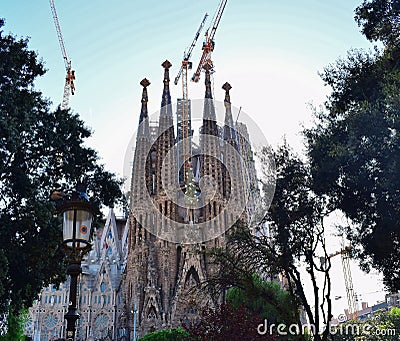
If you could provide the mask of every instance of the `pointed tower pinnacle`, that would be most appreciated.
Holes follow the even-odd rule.
[[[161,64],[164,69],[164,81],[163,79],[164,86],[162,98],[161,107],[163,107],[167,106],[171,104],[171,98],[169,86],[170,79],[169,76],[169,68],[173,65],[167,60],[166,60]],[[170,111],[172,116],[172,110],[167,110]]]
[[[169,152],[175,143],[175,136],[172,111],[171,98],[169,84],[170,79],[169,76],[169,69],[172,64],[166,59],[161,65],[164,69],[164,80],[163,78],[164,87],[162,97],[161,107],[159,119],[158,136],[155,145],[155,150],[157,154],[156,175],[156,192],[159,196],[159,198],[165,194],[165,190],[163,186],[166,184],[170,185],[174,184],[174,179],[176,178],[176,174],[171,170],[175,170],[175,153],[172,157],[166,158]],[[172,164],[165,164],[166,159]],[[172,214],[170,211],[168,214]]]
[[[140,114],[139,123],[139,127],[137,136],[149,136],[149,132],[148,111],[147,107],[148,99],[147,88],[150,84],[150,83],[148,79],[144,78],[140,83],[143,87],[142,97],[141,101],[142,105]]]
[[[147,87],[151,84],[145,77],[140,83],[143,87],[141,103],[142,103],[139,121],[139,126],[137,132],[132,171],[131,188],[131,210],[134,208],[143,207],[143,203],[141,200],[146,197],[147,188],[151,188],[150,178],[147,170],[149,166],[149,162],[147,159],[148,152],[150,144],[150,136],[149,121],[147,105],[148,100]]]
[[[225,91],[225,98],[224,103],[226,111],[225,114],[224,136],[224,140],[230,142],[231,144],[235,142],[236,138],[236,134],[235,129],[233,122],[231,107],[230,96],[229,91],[232,87],[227,81],[222,87]]]
[[[203,112],[203,126],[204,124],[204,120],[208,120],[216,122],[216,117],[213,99],[211,85],[211,71],[213,67],[211,62],[209,61],[204,64],[203,68],[205,69],[205,96]],[[213,131],[218,128],[217,127],[215,122],[215,127],[213,127],[212,132],[207,132],[210,133],[216,136],[218,135],[218,131]]]
[[[214,67],[212,65],[209,61],[205,63],[203,67],[205,70],[205,84],[206,88],[205,97],[206,98],[212,99],[211,81],[210,77],[212,68]]]

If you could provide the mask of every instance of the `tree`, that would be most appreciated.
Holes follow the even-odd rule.
[[[372,317],[363,321],[353,320],[331,328],[332,332],[335,336],[335,340],[340,341],[354,341],[358,340],[375,341],[395,341],[399,339],[400,331],[400,308],[393,308],[389,311],[382,311],[377,313]]]
[[[386,46],[390,45],[394,47],[400,43],[400,3],[395,0],[364,0],[361,6],[357,7],[355,18],[359,26],[362,26],[362,32],[369,41],[382,41]]]
[[[167,340],[176,341],[181,341],[188,340],[190,335],[187,331],[181,328],[174,328],[176,329],[161,330],[147,334],[143,337],[138,340],[141,341],[169,341]]]
[[[8,314],[7,319],[7,333],[0,333],[0,341],[22,341],[26,340],[24,333],[24,327],[26,322],[29,317],[28,311],[24,309],[24,311],[20,312],[16,315]]]
[[[21,308],[30,306],[44,285],[61,282],[65,276],[65,264],[63,252],[56,252],[62,239],[62,224],[60,218],[55,217],[55,205],[49,199],[50,190],[57,188],[67,189],[74,186],[83,175],[87,178],[88,194],[96,198],[95,204],[113,205],[115,199],[122,197],[120,189],[121,181],[99,164],[97,153],[84,145],[85,140],[92,134],[77,114],[59,108],[53,112],[49,108],[50,102],[43,97],[42,93],[34,89],[34,80],[45,73],[43,63],[39,61],[35,52],[28,50],[28,39],[18,39],[9,34],[4,34],[2,28],[4,21],[0,20],[0,191],[0,314],[10,310],[11,315],[17,314]]]
[[[200,321],[185,328],[190,334],[192,340],[201,341],[212,340],[219,341],[223,341],[228,338],[233,341],[260,340],[275,340],[274,335],[262,335],[257,332],[257,326],[264,322],[260,316],[253,313],[248,310],[243,306],[236,308],[229,304],[221,304],[214,309],[210,307],[204,307],[201,312]]]
[[[242,306],[246,307],[246,309],[254,314],[259,315],[262,319],[266,319],[269,323],[273,323],[277,324],[282,323],[289,325],[297,322],[299,318],[298,313],[298,307],[296,303],[287,291],[281,289],[279,283],[264,280],[257,274],[253,274],[251,282],[243,282],[243,288],[235,287],[229,289],[226,296],[226,301],[237,309]]]
[[[333,89],[323,109],[315,114],[317,122],[316,126],[305,131],[308,153],[311,163],[313,178],[313,190],[319,195],[328,196],[331,208],[341,210],[351,222],[346,228],[346,233],[365,271],[372,266],[383,273],[386,286],[393,290],[400,290],[400,211],[398,205],[400,194],[400,44],[393,41],[399,37],[399,3],[395,1],[376,1],[365,1],[357,10],[357,19],[368,39],[380,40],[385,44],[383,49],[372,52],[358,51],[354,50],[349,52],[347,58],[339,60],[325,69],[321,76],[327,86]]]
[[[288,325],[293,323],[298,324],[298,330],[302,330],[299,319],[297,306],[303,308],[313,329],[311,331],[315,340],[327,340],[328,336],[327,330],[320,336],[319,330],[331,320],[331,300],[330,296],[331,284],[329,272],[331,265],[326,249],[323,219],[328,213],[324,200],[316,196],[311,190],[312,180],[309,166],[300,159],[285,143],[275,152],[276,174],[276,191],[270,209],[262,224],[252,227],[255,234],[250,233],[249,227],[243,223],[237,223],[228,237],[227,249],[218,250],[214,252],[215,261],[219,266],[219,272],[208,281],[207,286],[210,290],[219,291],[233,286],[245,291],[252,287],[254,273],[259,273],[270,278],[275,278],[279,274],[285,278],[285,289],[290,293],[292,305],[295,309],[289,314],[285,314],[285,308],[274,306]],[[313,290],[312,296],[307,295],[305,291],[305,281],[309,282]],[[278,301],[265,295],[264,300],[273,305]],[[262,186],[268,188],[264,192],[269,193],[270,182],[266,181]],[[271,179],[270,168],[266,167],[267,173],[264,178]],[[274,222],[270,225],[269,232],[265,229],[265,222]],[[269,158],[269,152],[265,149],[262,159]],[[299,339],[305,339],[307,335],[299,335]],[[321,265],[320,256],[325,260]],[[248,296],[255,298],[254,293]]]

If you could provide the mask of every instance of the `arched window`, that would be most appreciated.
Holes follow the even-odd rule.
[[[100,286],[101,291],[102,293],[106,291],[106,285],[103,281]]]

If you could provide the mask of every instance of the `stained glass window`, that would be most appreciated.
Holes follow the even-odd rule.
[[[102,313],[96,317],[95,322],[96,327],[100,328],[98,329],[103,329],[107,327],[109,319],[108,316]]]
[[[46,326],[50,329],[55,328],[58,322],[58,317],[53,314],[49,314],[44,318],[44,322]]]

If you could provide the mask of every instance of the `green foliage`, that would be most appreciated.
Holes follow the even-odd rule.
[[[296,315],[297,307],[288,291],[281,290],[280,285],[274,282],[264,281],[259,275],[255,274],[252,277],[252,281],[245,283],[244,288],[235,287],[228,290],[226,298],[227,302],[237,309],[241,306],[245,306],[248,310],[264,319],[267,319],[269,323],[284,323],[289,326],[292,323],[297,323],[298,317]]]
[[[78,115],[59,108],[53,112],[49,109],[49,103],[42,94],[34,89],[34,80],[45,72],[42,62],[38,61],[36,53],[28,49],[28,40],[6,35],[0,30],[0,208],[0,313],[10,310],[12,315],[23,307],[30,306],[42,287],[52,283],[58,283],[65,278],[64,253],[56,252],[62,239],[62,227],[60,218],[54,217],[56,207],[49,197],[50,191],[56,188],[71,189],[82,176],[87,176],[88,194],[96,199],[97,204],[112,205],[116,198],[121,198],[120,183],[114,175],[104,170],[103,166],[97,163],[98,159],[97,153],[84,145],[85,140],[92,134]],[[4,25],[1,20],[0,29]]]
[[[362,32],[370,41],[381,41],[386,45],[399,45],[400,41],[400,2],[396,0],[364,0],[362,5],[357,8],[355,18],[359,26],[362,26]]]
[[[400,308],[393,308],[389,311],[383,311],[378,313],[371,318],[363,321],[349,321],[336,327],[336,329],[332,329],[336,332],[334,340],[341,341],[356,341],[360,340],[371,341],[395,341],[399,340],[400,330]]]
[[[20,312],[20,313],[16,315],[10,312],[7,317],[7,326],[8,332],[4,335],[0,336],[0,341],[23,341],[26,339],[24,335],[24,326],[28,318],[28,311],[24,310]]]
[[[313,190],[320,195],[328,195],[331,209],[340,209],[355,225],[346,230],[348,237],[355,248],[364,268],[368,270],[371,265],[383,273],[386,285],[393,290],[400,290],[400,212],[398,204],[400,197],[400,45],[393,42],[394,37],[399,38],[399,1],[365,1],[357,10],[358,21],[363,23],[368,39],[381,39],[385,45],[382,51],[369,52],[361,51],[350,51],[346,59],[339,60],[325,69],[321,76],[325,83],[332,88],[332,92],[326,104],[326,110],[315,113],[317,124],[315,128],[305,131],[313,177]]]
[[[167,340],[174,341],[180,341],[189,340],[190,334],[185,330],[181,328],[177,328],[173,329],[161,330],[147,334],[143,337],[138,340],[141,341],[169,341]]]

